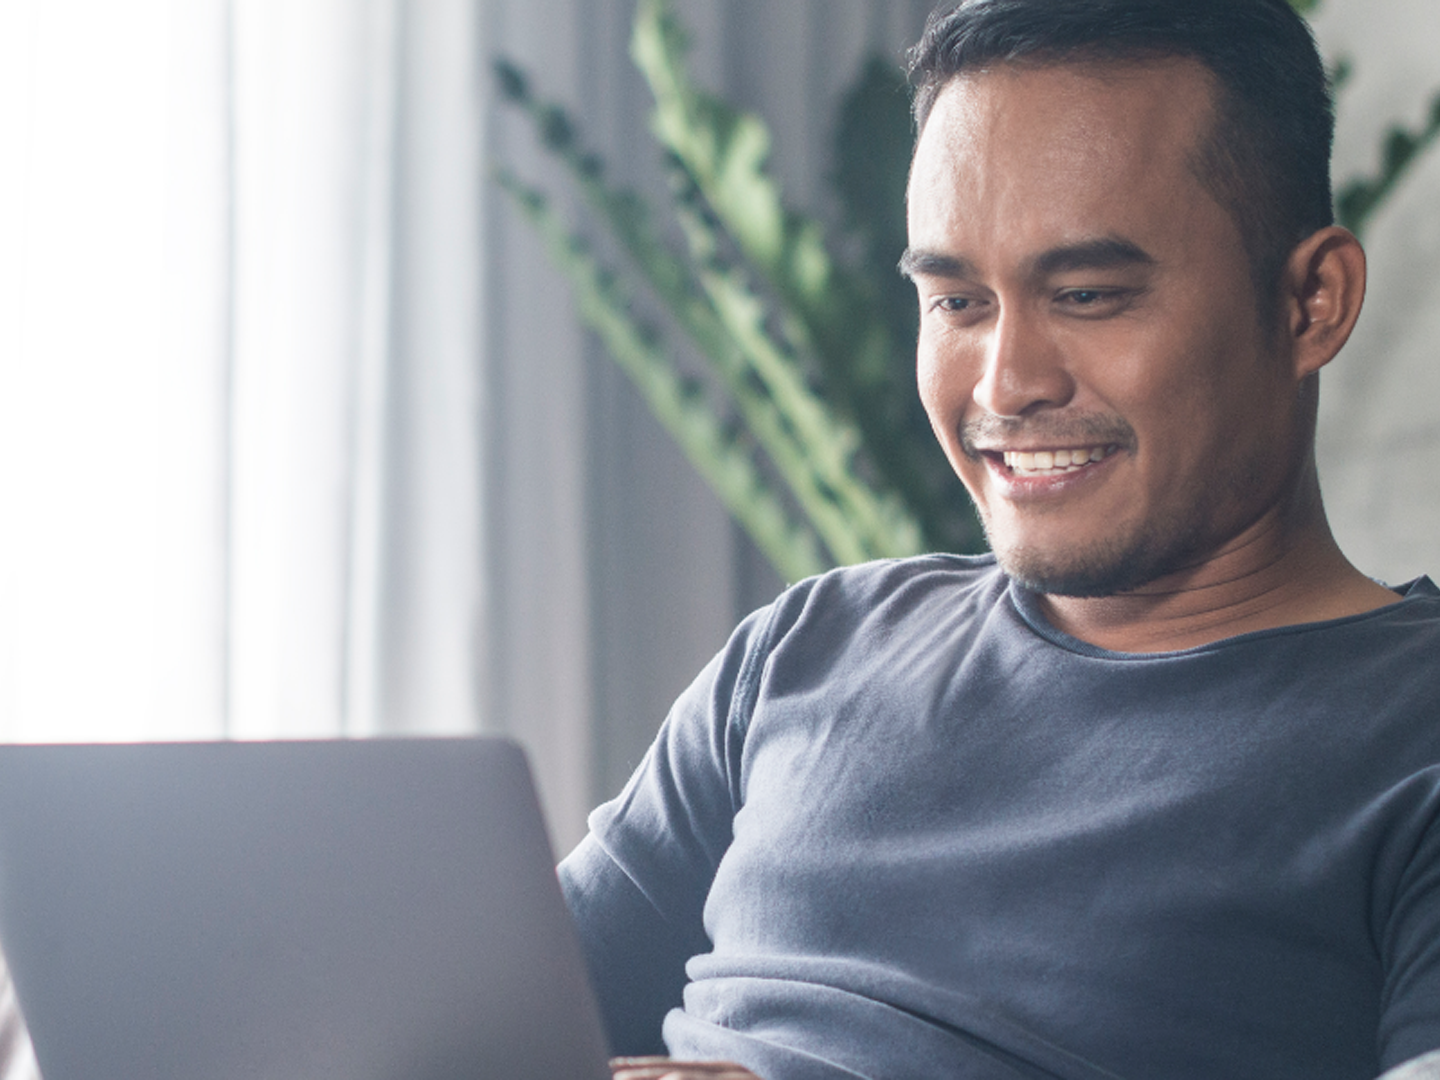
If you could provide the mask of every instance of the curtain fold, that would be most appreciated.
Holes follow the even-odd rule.
[[[0,375],[1,485],[8,527],[0,532],[0,738],[32,740],[366,735],[394,731],[469,732],[479,727],[477,657],[481,598],[479,327],[481,85],[477,9],[463,0],[279,3],[272,0],[16,0],[4,8],[7,175],[0,239],[9,325]]]
[[[578,837],[586,810],[623,780],[674,696],[742,614],[777,586],[610,362],[577,324],[564,282],[488,178],[500,160],[540,179],[552,169],[526,129],[492,98],[489,59],[503,51],[530,67],[547,93],[571,104],[625,179],[656,192],[665,187],[644,121],[649,98],[628,57],[631,0],[234,0],[12,0],[0,10],[7,141],[18,167],[0,171],[0,269],[13,312],[0,382],[0,494],[16,527],[0,531],[0,739],[297,737],[506,730],[529,747],[560,848]],[[797,200],[816,200],[834,100],[876,34],[898,53],[923,4],[803,3],[685,4],[701,80],[767,114],[777,127],[777,165]]]

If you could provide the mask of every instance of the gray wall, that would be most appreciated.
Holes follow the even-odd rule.
[[[1372,223],[1366,237],[1371,276],[1365,312],[1349,346],[1323,377],[1319,458],[1327,506],[1341,546],[1364,571],[1392,582],[1440,571],[1440,297],[1440,152],[1432,152],[1403,183]],[[1380,129],[1395,119],[1418,124],[1426,101],[1440,89],[1440,5],[1431,0],[1329,0],[1316,21],[1317,33],[1327,54],[1351,56],[1356,74],[1340,94],[1335,169],[1336,180],[1376,169]]]

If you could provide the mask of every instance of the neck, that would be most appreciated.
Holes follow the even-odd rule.
[[[1249,526],[1201,559],[1135,589],[1108,597],[1090,598],[1042,595],[1041,604],[1052,625],[1076,638],[1116,652],[1157,652],[1191,648],[1244,633],[1359,614],[1397,601],[1397,595],[1363,575],[1345,557],[1331,535],[1312,468],[1292,498],[1270,508]]]

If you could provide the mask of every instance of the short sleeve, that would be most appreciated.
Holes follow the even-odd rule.
[[[559,865],[560,881],[578,929],[614,1054],[664,1053],[660,1027],[668,1010],[680,1006],[687,960],[711,948],[703,926],[703,907],[720,861],[732,840],[732,819],[742,800],[741,764],[745,728],[775,610],[766,607],[743,622],[726,645],[675,703],[647,754],[619,796],[591,813],[589,836]]]
[[[1440,1048],[1440,766],[1432,767],[1421,779],[1427,789],[1424,798],[1428,826],[1422,833],[1396,890],[1382,944],[1382,957],[1386,972],[1379,1040],[1382,1064],[1389,1068]]]

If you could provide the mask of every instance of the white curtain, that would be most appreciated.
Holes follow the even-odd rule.
[[[0,737],[20,740],[358,735],[389,731],[474,731],[479,723],[476,651],[481,611],[479,325],[482,102],[476,80],[476,14],[464,0],[233,0],[6,0],[0,7],[0,305]]]
[[[625,182],[663,189],[644,119],[649,100],[628,58],[630,0],[0,0],[0,735],[11,740],[309,736],[506,729],[530,747],[559,848],[577,838],[587,807],[616,788],[685,681],[721,643],[736,618],[777,586],[608,360],[577,325],[564,283],[488,178],[494,161],[554,181],[528,129],[491,98],[489,59],[502,51],[529,67],[542,91],[571,105]],[[797,201],[819,199],[833,105],[870,47],[899,55],[929,3],[821,0],[783,4],[706,2],[682,5],[703,81],[767,114],[777,127],[777,165]]]
[[[649,99],[628,58],[630,0],[34,0],[2,0],[0,209],[0,440],[0,739],[322,736],[398,731],[509,730],[530,747],[559,848],[578,837],[586,809],[618,786],[678,691],[743,613],[778,587],[619,374],[576,323],[564,283],[488,177],[497,160],[562,190],[528,130],[490,96],[489,58],[502,51],[527,66],[541,91],[570,105],[625,182],[664,189],[644,121]],[[929,3],[821,0],[784,4],[707,2],[682,5],[702,80],[772,118],[786,187],[797,201],[819,201],[834,103],[870,48],[897,54],[918,28]]]

